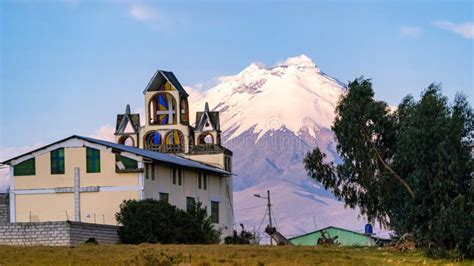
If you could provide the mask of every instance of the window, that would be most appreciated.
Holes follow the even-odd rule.
[[[88,147],[86,149],[86,163],[87,173],[99,173],[100,171],[100,150]]]
[[[189,211],[193,209],[195,205],[195,199],[192,197],[186,197],[186,210]]]
[[[164,148],[164,152],[175,153],[179,153],[184,152],[184,146],[185,140],[184,136],[182,132],[178,130],[170,130],[165,136],[164,142],[165,146]]]
[[[169,203],[169,194],[167,193],[159,193],[159,200],[164,201],[168,203]]]
[[[201,189],[202,189],[202,174],[200,173],[198,173],[198,188]]]
[[[150,124],[163,125],[176,124],[176,101],[174,97],[170,93],[164,92],[160,92],[151,98],[149,105],[150,119]]]
[[[211,222],[214,223],[219,223],[219,202],[211,201]]]
[[[155,180],[155,172],[154,165],[152,164],[147,164],[146,167],[145,178],[148,179]]]
[[[127,157],[122,156],[122,155],[117,154],[115,155],[116,167],[116,172],[130,172],[137,171],[138,169],[138,162],[135,160],[131,159]]]
[[[158,132],[152,132],[148,134],[147,134],[144,140],[146,150],[147,149],[156,151],[160,151],[162,142],[162,138],[160,133]]]
[[[13,171],[14,176],[18,176],[35,175],[35,158],[31,158],[18,164],[13,167]]]
[[[183,97],[180,102],[180,117],[181,123],[186,124],[190,123],[189,122],[189,120],[188,103],[187,98],[185,98]]]
[[[172,171],[172,180],[174,185],[176,185],[176,184],[180,186],[182,185],[182,169],[177,168],[173,168]]]
[[[64,174],[65,170],[65,163],[64,152],[64,148],[60,148],[50,152],[51,162],[51,174]]]
[[[207,190],[207,174],[205,173],[198,173],[198,188],[200,189]]]

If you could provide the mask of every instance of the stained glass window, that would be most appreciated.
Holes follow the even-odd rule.
[[[148,134],[147,134],[145,138],[145,145],[146,149],[155,150],[155,151],[159,151],[162,143],[162,138],[160,133],[156,132],[152,132]]]
[[[177,114],[177,107],[175,98],[169,93],[165,92],[158,93],[151,99],[149,107],[150,109],[150,122],[153,124],[163,125],[172,124],[176,124],[177,120],[176,116]]]
[[[165,138],[166,150],[168,152],[183,152],[184,150],[184,135],[178,130],[170,130],[172,131],[168,132]]]
[[[14,175],[14,176],[18,176],[35,175],[35,158],[31,158],[18,164],[13,167]]]
[[[116,163],[116,171],[122,171],[133,170],[137,170],[138,168],[138,162],[135,160],[131,159],[127,157],[122,156],[122,155],[117,154],[115,155],[116,159],[116,162],[121,162],[124,168],[125,169],[119,169],[119,168]]]
[[[88,147],[86,149],[87,173],[99,173],[100,171],[100,150]]]
[[[60,148],[50,152],[51,162],[51,174],[64,174],[65,170],[65,163],[64,152],[64,148]]]

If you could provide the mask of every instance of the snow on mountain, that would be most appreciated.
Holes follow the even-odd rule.
[[[283,125],[288,129],[296,133],[309,121],[317,128],[329,128],[334,118],[334,110],[338,98],[344,91],[343,84],[321,72],[308,57],[302,55],[297,57],[289,58],[284,62],[273,67],[267,68],[253,63],[236,75],[221,77],[218,85],[204,93],[203,97],[194,105],[198,109],[202,109],[206,100],[213,110],[220,111],[223,132],[231,135],[226,135],[227,140],[233,139],[252,127],[259,137],[265,132],[272,129],[278,129]],[[316,137],[317,131],[312,128],[309,132],[311,136]]]
[[[346,92],[346,85],[325,74],[305,55],[295,56],[272,67],[268,67],[253,63],[236,75],[220,77],[216,86],[201,94],[191,88],[190,99],[192,111],[202,110],[206,101],[212,110],[220,112],[221,125],[224,146],[233,150],[234,192],[236,223],[243,223],[247,228],[258,227],[265,211],[264,200],[253,197],[255,193],[265,194],[267,189],[271,190],[278,229],[287,236],[301,234],[330,225],[338,226],[358,231],[362,230],[365,223],[364,219],[359,219],[358,211],[344,208],[344,204],[338,200],[316,182],[307,177],[303,162],[305,154],[318,146],[327,154],[329,160],[339,161],[335,148],[336,144],[330,127],[335,117],[334,111],[340,96]],[[264,230],[266,222],[259,229]]]

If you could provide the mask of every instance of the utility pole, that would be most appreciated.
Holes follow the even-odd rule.
[[[269,221],[269,225],[271,230],[273,229],[272,223],[271,206],[270,194],[270,190],[267,190],[268,206]],[[270,242],[271,246],[273,245],[273,241],[271,235],[270,237]]]
[[[267,199],[267,204],[269,220],[269,226],[272,231],[273,226],[272,223],[271,205],[271,203],[270,190],[267,190],[267,198],[260,196],[260,194],[254,194],[254,196],[260,198]],[[270,237],[270,244],[272,247],[273,243],[273,240],[271,236]]]

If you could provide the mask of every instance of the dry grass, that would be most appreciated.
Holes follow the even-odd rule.
[[[429,264],[472,265],[473,261],[464,261],[457,263],[447,260],[436,260],[428,259],[418,252],[410,252],[402,253],[389,248],[380,249],[376,248],[312,247],[280,247],[237,245],[155,245],[148,244],[138,245],[96,245],[86,244],[78,247],[22,247],[0,246],[0,265],[28,265],[32,264],[51,265],[185,265],[312,265],[316,264],[331,265],[382,265],[401,264],[416,265]]]

